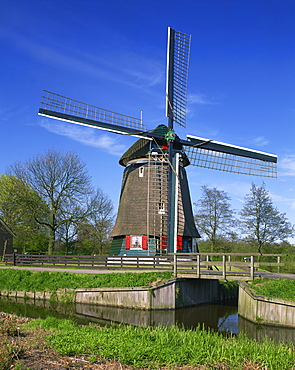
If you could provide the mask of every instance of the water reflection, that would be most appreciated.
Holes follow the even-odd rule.
[[[216,331],[229,329],[230,332],[237,333],[238,328],[237,324],[237,320],[227,324],[227,317],[234,315],[237,315],[237,307],[229,305],[228,306],[220,305],[205,305],[189,308],[173,310],[150,310],[152,311],[134,309],[130,309],[114,307],[107,307],[94,305],[76,304],[75,309],[76,314],[78,317],[87,318],[100,323],[121,323],[144,326],[156,326],[160,325],[167,326],[175,325],[182,326],[186,328],[193,328],[202,325],[212,328]]]
[[[52,316],[59,318],[69,318],[74,319],[79,324],[85,324],[89,322],[95,322],[100,324],[121,323],[144,326],[173,325],[182,326],[186,328],[194,328],[199,325],[203,325],[216,331],[224,332],[228,332],[233,334],[244,333],[250,338],[259,341],[263,341],[267,336],[278,343],[282,341],[295,343],[295,332],[294,328],[286,328],[277,326],[265,325],[257,325],[239,316],[237,312],[237,302],[231,302],[228,304],[214,304],[174,310],[157,310],[151,311],[113,307],[109,307],[85,304],[61,304],[42,300],[38,301],[0,297],[0,311],[8,313],[12,313],[26,317],[41,318]]]
[[[290,328],[286,327],[271,325],[261,325],[255,324],[239,316],[238,319],[238,329],[240,333],[245,333],[249,338],[254,339],[262,343],[266,336],[273,340],[277,343],[282,342],[291,342],[295,344],[295,332],[294,328]]]
[[[1,297],[0,302],[0,311],[31,317],[39,317],[44,318],[49,315],[64,318],[74,318],[79,322],[94,322],[102,324],[119,323],[144,326],[156,326],[160,325],[167,326],[175,325],[182,326],[186,328],[193,328],[199,325],[214,329],[216,331],[228,331],[232,333],[238,333],[237,306],[232,302],[227,305],[214,304],[174,310],[153,310],[149,311],[145,310],[101,306],[88,304],[59,304],[55,302],[26,300],[19,298],[15,299]]]

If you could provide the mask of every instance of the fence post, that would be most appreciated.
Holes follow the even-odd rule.
[[[173,261],[174,267],[173,265],[174,269],[174,276],[176,279],[177,275],[177,257],[176,253],[174,253],[173,257]]]
[[[229,254],[228,259],[228,261],[229,265],[228,270],[231,271],[231,263],[230,265],[231,261],[231,257]]]
[[[13,253],[13,266],[16,266],[16,253]]]
[[[278,256],[277,256],[278,270],[277,270],[279,274],[280,272],[280,260],[281,262],[280,258],[282,257]]]
[[[198,253],[197,258],[197,278],[200,278],[200,256]]]
[[[254,280],[254,256],[252,255],[251,255],[250,259],[251,257],[250,272],[251,280]]]
[[[206,262],[210,262],[210,258],[207,254],[206,257]],[[206,265],[206,269],[209,270],[210,270],[210,265],[208,265],[210,264]]]
[[[222,257],[223,274],[223,279],[226,279],[226,257],[224,254]]]

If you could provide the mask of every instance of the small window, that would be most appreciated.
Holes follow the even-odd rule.
[[[158,207],[158,214],[165,214],[165,203],[163,202],[159,202]]]
[[[133,236],[132,234],[131,241],[131,248],[129,249],[141,249],[142,247],[142,237],[140,236]]]
[[[144,175],[144,168],[142,165],[139,169],[139,177],[143,177]]]

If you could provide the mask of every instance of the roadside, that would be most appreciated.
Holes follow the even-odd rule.
[[[113,270],[108,269],[104,270],[100,269],[84,269],[66,268],[62,268],[40,267],[34,267],[12,266],[8,266],[0,265],[0,269],[8,269],[25,270],[38,271],[59,272],[79,273],[82,274],[94,274],[92,275],[99,274],[121,273],[131,272],[133,273],[152,272],[163,272],[168,271],[164,269],[162,270],[157,269],[156,271],[154,269],[146,270],[138,270],[134,269],[128,270],[121,270],[117,269]]]

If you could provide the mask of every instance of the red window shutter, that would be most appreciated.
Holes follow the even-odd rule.
[[[160,247],[163,251],[163,249],[167,249],[167,238],[165,236],[161,236],[160,239]]]
[[[177,236],[177,250],[182,250],[183,246],[183,240],[182,236]]]
[[[148,249],[148,239],[147,235],[143,235],[142,238],[142,249]]]
[[[131,243],[131,237],[130,235],[126,235],[125,238],[125,249],[130,249]]]

